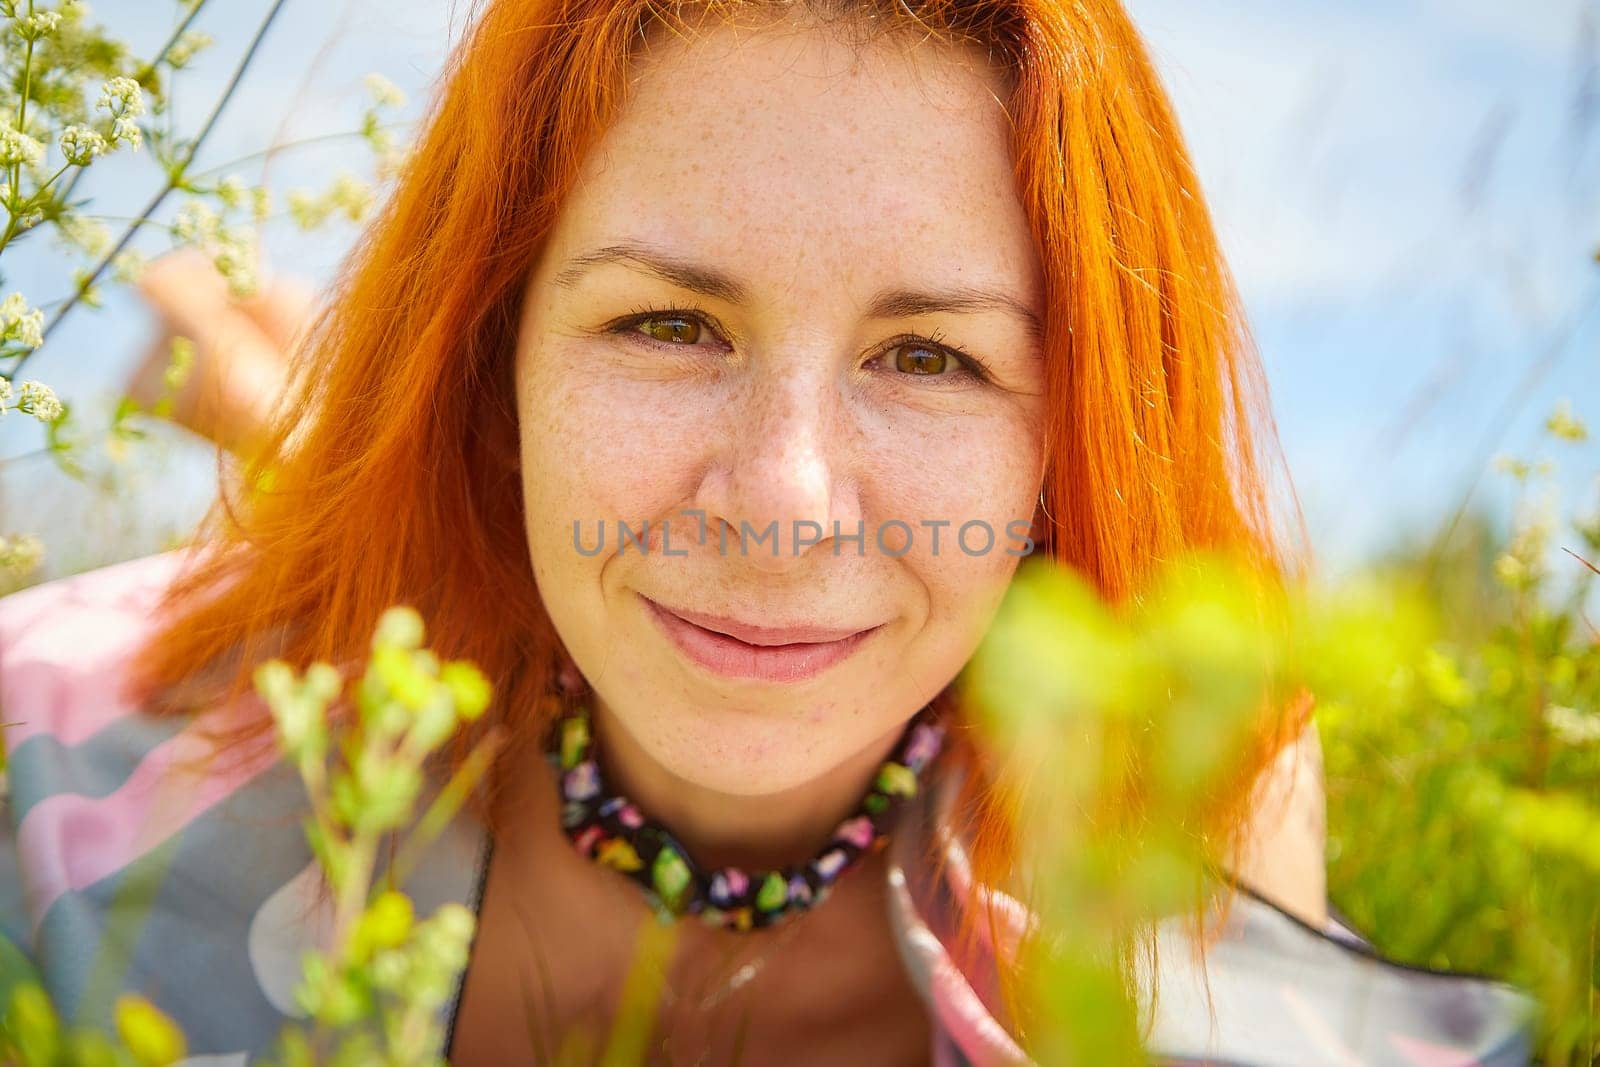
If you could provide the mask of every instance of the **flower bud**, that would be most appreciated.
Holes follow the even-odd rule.
[[[186,1053],[186,1041],[181,1031],[173,1021],[147,1000],[137,995],[125,994],[115,1001],[114,1012],[117,1032],[137,1062],[145,1067],[163,1067],[184,1057]]]

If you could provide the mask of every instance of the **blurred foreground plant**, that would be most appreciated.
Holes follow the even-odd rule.
[[[1549,567],[1558,527],[1550,494],[1531,491],[1550,465],[1502,459],[1498,465],[1525,488],[1510,535],[1477,568],[1425,558],[1397,561],[1337,583],[1276,590],[1224,558],[1195,554],[1166,563],[1148,592],[1124,609],[1111,609],[1075,573],[1041,560],[1026,560],[963,680],[1002,768],[1031,869],[1017,873],[1017,887],[1038,909],[1036,935],[1023,941],[1030,1046],[1048,1063],[1132,1062],[1141,1058],[1136,935],[1161,918],[1188,909],[1223,851],[1203,815],[1224,797],[1245,795],[1239,775],[1264,739],[1261,715],[1287,707],[1301,690],[1314,696],[1327,769],[1329,898],[1383,954],[1400,962],[1497,978],[1531,993],[1540,1006],[1536,1052],[1545,1064],[1588,1064],[1600,1060],[1600,634],[1586,611],[1600,553],[1600,513],[1571,523],[1578,544],[1564,549],[1573,580],[1559,583]],[[1583,423],[1563,406],[1545,427],[1560,442],[1585,441]]]
[[[1168,916],[1191,915],[1228,851],[1216,834],[1251,796],[1249,773],[1258,760],[1295,737],[1278,735],[1264,716],[1291,712],[1307,694],[1339,694],[1364,707],[1425,654],[1436,621],[1421,598],[1375,583],[1353,582],[1332,590],[1279,590],[1225,557],[1195,552],[1164,564],[1146,594],[1124,608],[1112,608],[1076,573],[1043,560],[1024,562],[992,628],[963,678],[988,743],[1005,755],[1001,781],[1015,782],[1010,799],[1030,869],[1018,872],[1016,887],[1036,909],[1037,927],[1023,943],[1023,1022],[1030,1051],[1043,1063],[1143,1063],[1140,935]]]
[[[1600,1062],[1600,633],[1588,612],[1600,553],[1600,510],[1563,524],[1550,459],[1532,461],[1502,456],[1495,466],[1518,485],[1519,499],[1508,537],[1485,532],[1452,555],[1397,553],[1379,569],[1383,581],[1442,606],[1443,625],[1436,641],[1386,688],[1358,701],[1327,694],[1320,703],[1329,804],[1329,895],[1384,953],[1413,965],[1476,972],[1511,981],[1535,993],[1544,1008],[1539,1037],[1539,1056],[1550,1065]],[[1563,404],[1544,426],[1553,446],[1569,448],[1589,438],[1583,423]]]
[[[450,902],[420,921],[401,887],[428,845],[448,824],[488,767],[497,741],[486,735],[416,817],[427,786],[426,763],[463,724],[479,717],[491,701],[491,686],[478,669],[466,661],[441,662],[423,643],[423,623],[413,608],[395,607],[381,617],[372,640],[370,661],[356,688],[357,715],[340,719],[329,712],[346,688],[338,669],[316,662],[301,676],[283,661],[268,661],[254,672],[255,687],[271,708],[278,745],[306,785],[312,813],[304,821],[307,839],[334,898],[334,924],[328,948],[306,953],[297,998],[311,1024],[285,1027],[276,1062],[284,1067],[380,1063],[402,1067],[443,1063],[439,1010],[452,996],[466,964],[475,922],[470,910]],[[0,1062],[45,1067],[172,1063],[186,1054],[180,1029],[146,999],[128,993],[114,1008],[120,1046],[91,1028],[65,1026],[21,953],[0,937],[0,984],[6,1009],[0,1020]],[[379,868],[380,843],[391,833],[402,836],[393,862]]]
[[[33,980],[10,981],[5,1012],[0,1021],[0,1062],[21,1067],[162,1067],[180,1060],[186,1052],[186,1040],[176,1024],[146,999],[130,993],[119,997],[114,1007],[115,1039],[90,1027],[70,1027],[62,1021],[43,987]],[[0,973],[17,974],[18,960],[0,959]],[[1,954],[8,956],[16,950],[6,943]]]
[[[479,742],[413,825],[414,812],[424,793],[426,763],[464,722],[478,719],[491,701],[491,685],[476,667],[465,661],[442,662],[423,645],[423,622],[413,609],[398,606],[383,614],[373,638],[370,662],[356,690],[357,716],[334,729],[328,709],[343,693],[344,680],[335,667],[315,662],[301,678],[281,660],[264,663],[254,674],[257,689],[270,704],[282,748],[298,768],[312,805],[305,823],[306,837],[334,895],[334,919],[330,948],[306,954],[297,1000],[313,1021],[314,1028],[286,1027],[277,1062],[287,1067],[327,1063],[439,1064],[443,1040],[437,1012],[449,1001],[466,964],[476,920],[462,903],[446,903],[426,920],[417,921],[411,900],[401,888],[428,844],[444,829],[489,766],[496,741],[492,734]],[[406,831],[392,864],[378,870],[379,846],[387,834]]]

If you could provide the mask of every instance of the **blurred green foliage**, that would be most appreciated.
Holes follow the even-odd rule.
[[[1233,785],[1265,692],[1277,709],[1302,685],[1313,694],[1325,761],[1330,901],[1387,957],[1408,964],[1493,977],[1528,990],[1541,1004],[1537,1053],[1545,1064],[1596,1063],[1600,1044],[1600,635],[1586,611],[1600,556],[1600,516],[1558,523],[1548,464],[1500,458],[1495,465],[1522,488],[1514,520],[1504,537],[1479,517],[1418,549],[1395,551],[1352,578],[1286,590],[1281,601],[1246,572],[1202,553],[1168,562],[1148,594],[1113,612],[1074,573],[1038,560],[1025,563],[963,680],[1016,792],[1015,809],[1034,868],[1014,887],[1035,906],[1041,927],[1024,976],[1037,1018],[1030,1044],[1049,1062],[1126,1062],[1138,1058],[1129,949],[1137,930],[1184,907],[1208,858],[1206,831],[1193,814]],[[1584,426],[1563,406],[1546,423],[1557,441],[1585,441]]]
[[[1561,520],[1547,464],[1501,458],[1495,465],[1521,489],[1509,536],[1498,535],[1488,516],[1472,515],[1442,544],[1398,548],[1374,563],[1374,579],[1430,605],[1439,621],[1435,640],[1381,689],[1355,701],[1335,690],[1318,694],[1328,796],[1330,899],[1387,955],[1412,965],[1488,974],[1533,991],[1543,1005],[1540,1054],[1547,1064],[1592,1063],[1600,1054],[1600,634],[1588,612],[1600,550],[1600,521],[1593,515]],[[1546,427],[1557,440],[1584,441],[1587,432],[1568,412],[1558,410]]]

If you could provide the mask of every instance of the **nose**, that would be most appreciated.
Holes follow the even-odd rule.
[[[694,504],[705,512],[709,545],[758,569],[780,573],[802,565],[808,553],[833,552],[834,530],[853,538],[861,521],[855,456],[857,449],[832,363],[815,352],[813,360],[791,353],[789,359],[752,368],[736,402],[727,407],[720,448],[707,467]],[[840,553],[858,551],[852,542],[839,546]]]

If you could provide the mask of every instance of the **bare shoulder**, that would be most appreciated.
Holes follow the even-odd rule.
[[[1242,882],[1288,912],[1321,930],[1327,922],[1326,877],[1326,799],[1320,738],[1313,715],[1298,738],[1285,747],[1257,781],[1243,855],[1236,874]]]

